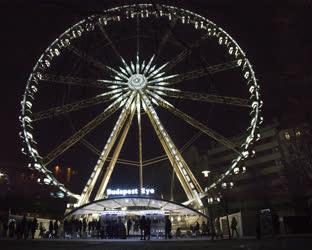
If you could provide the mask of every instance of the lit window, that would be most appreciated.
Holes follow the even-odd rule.
[[[296,135],[297,137],[301,136],[301,132],[300,131],[296,131]]]
[[[285,132],[284,136],[285,134],[285,139],[288,140],[290,140],[290,134],[288,132]]]

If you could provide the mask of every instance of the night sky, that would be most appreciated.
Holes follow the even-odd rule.
[[[311,122],[312,44],[312,35],[310,31],[311,17],[311,4],[309,0],[285,1],[276,1],[282,4],[272,4],[268,1],[252,1],[228,1],[214,0],[210,1],[191,0],[187,1],[162,1],[198,12],[226,30],[238,43],[246,53],[254,68],[261,87],[261,92],[264,102],[263,113],[265,124],[269,124],[274,117],[280,118],[285,127],[302,122]],[[2,96],[0,102],[2,142],[1,149],[0,168],[9,166],[23,170],[27,162],[20,152],[21,142],[18,136],[20,129],[18,120],[21,98],[24,91],[27,79],[35,63],[41,54],[55,38],[75,23],[97,11],[130,1],[88,1],[88,6],[84,5],[85,1],[1,1],[0,5],[1,45],[1,90]],[[214,108],[191,104],[185,104],[172,100],[178,106],[187,113],[192,113],[196,118],[209,122],[213,128],[220,128],[223,134],[229,136],[234,135],[224,124],[235,128],[236,133],[242,132],[239,127],[246,121],[233,121],[235,111],[230,109]],[[74,150],[70,150],[67,157],[60,159],[58,163],[72,167],[80,173],[84,183],[87,176],[96,161],[96,156],[83,147],[77,146]],[[48,149],[57,132],[57,139],[61,141],[62,135],[66,139],[66,134],[88,121],[90,113],[86,110],[83,119],[75,115],[71,116],[75,128],[68,126],[68,121],[57,121],[49,133],[42,132],[39,139]],[[179,148],[197,131],[189,131],[187,127],[175,118],[164,113],[159,115]],[[150,137],[144,138],[146,158],[154,157],[163,154],[152,131]],[[98,140],[99,136],[105,138],[117,115],[115,115],[109,121],[99,128],[99,132],[87,138],[99,148],[103,147],[103,142]],[[121,157],[136,161],[136,156],[132,146],[136,138],[135,125],[125,145],[125,151],[121,152]],[[229,73],[229,79],[212,79],[216,86],[207,84],[207,88],[201,91],[209,92],[213,87],[220,88],[220,93],[235,95],[235,82],[231,82],[232,86],[228,87],[217,86],[217,81],[224,82],[236,78]],[[209,64],[223,63],[222,56],[213,53],[207,55]],[[196,54],[178,69],[196,68]],[[121,180],[117,176],[118,172],[113,175],[114,180],[129,182],[136,181],[137,175],[132,174]],[[193,37],[187,37],[177,31],[175,39],[188,43],[192,41]],[[120,48],[126,58],[132,59],[131,50],[125,47]],[[93,94],[72,90],[71,94],[75,95],[76,101],[83,94]],[[54,98],[56,104],[60,105],[62,101],[69,101],[64,93],[63,99]],[[117,65],[115,61],[108,56],[104,60],[110,64]],[[174,50],[166,47],[164,54],[169,56]],[[144,124],[143,130],[148,131],[152,130],[150,124]],[[164,30],[159,33],[155,33],[155,44]],[[82,184],[76,182],[74,189],[79,190]],[[125,167],[121,172],[132,173],[133,169],[129,170]],[[47,122],[42,129],[46,131],[51,124]],[[121,35],[122,27],[118,27],[116,36]],[[49,90],[45,90],[41,93],[48,98]],[[43,99],[47,106],[52,100]],[[201,138],[198,147],[205,143]],[[156,174],[158,170],[151,170],[152,175]],[[58,132],[62,127],[64,132]],[[153,45],[148,48],[152,51]]]

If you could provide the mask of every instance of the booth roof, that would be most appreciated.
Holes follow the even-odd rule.
[[[117,197],[109,198],[93,201],[80,207],[73,209],[72,211],[65,215],[65,217],[73,215],[99,214],[107,210],[112,211],[112,210],[119,211],[124,211],[126,207],[131,209],[131,211],[140,210],[157,210],[174,215],[202,216],[207,217],[199,211],[184,205],[171,201],[157,198],[153,197],[131,196],[123,196],[121,197]]]

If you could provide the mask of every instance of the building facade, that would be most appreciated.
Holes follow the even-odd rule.
[[[228,180],[234,183],[233,188],[226,190],[218,190],[215,192],[222,196],[226,203],[220,206],[215,206],[215,214],[222,216],[226,213],[234,213],[241,212],[242,216],[244,231],[245,235],[255,234],[255,226],[259,217],[263,212],[267,218],[267,212],[271,213],[271,218],[272,228],[268,230],[272,233],[295,233],[300,231],[305,232],[311,225],[307,223],[307,219],[311,214],[309,211],[309,200],[312,196],[312,156],[311,152],[312,144],[311,129],[309,125],[303,124],[293,128],[283,128],[276,119],[273,123],[260,129],[261,138],[254,146],[255,156],[242,163],[239,169],[235,169]],[[194,168],[199,172],[205,170],[210,170],[210,175],[206,184],[213,181],[215,176],[220,175],[229,165],[234,157],[234,152],[219,144],[211,146],[206,153],[200,155],[197,166]],[[230,139],[239,146],[243,136],[239,136]]]

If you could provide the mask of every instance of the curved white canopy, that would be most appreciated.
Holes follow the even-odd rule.
[[[125,214],[160,213],[174,215],[200,216],[206,217],[203,213],[187,206],[172,201],[151,197],[130,196],[128,197],[125,196],[121,197],[116,197],[98,200],[92,202],[84,205],[73,210],[64,216],[66,217],[73,215],[101,214],[110,211],[118,213],[119,211]]]

